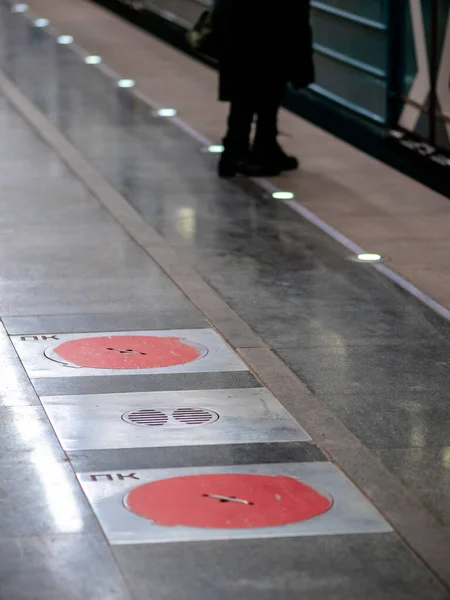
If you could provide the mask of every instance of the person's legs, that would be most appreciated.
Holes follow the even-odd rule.
[[[252,121],[255,113],[255,109],[252,102],[245,100],[236,100],[231,102],[228,120],[228,128],[227,133],[224,139],[224,145],[225,149],[235,152],[243,153],[248,152]]]
[[[224,150],[219,163],[219,175],[222,177],[231,177],[238,173],[254,177],[277,175],[280,171],[272,166],[260,163],[257,159],[253,157],[250,151],[250,138],[252,122],[255,112],[255,102],[251,99],[238,99],[231,102],[230,111],[228,119],[228,129],[225,137],[223,141]]]
[[[272,92],[261,99],[256,111],[258,116],[255,138],[253,146],[253,153],[255,158],[267,167],[272,167],[281,171],[286,170],[293,170],[298,168],[298,160],[294,157],[288,156],[282,149],[278,143],[277,139],[278,131],[278,114],[283,98],[285,91],[285,83],[274,86]]]
[[[281,99],[277,96],[263,98],[261,99],[257,108],[257,123],[254,144],[257,147],[271,147],[276,143],[278,132],[278,113],[281,102]]]

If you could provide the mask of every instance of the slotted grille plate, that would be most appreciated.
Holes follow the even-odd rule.
[[[188,407],[181,407],[174,410],[157,408],[153,409],[139,409],[128,412],[122,415],[122,419],[126,422],[135,425],[147,427],[160,427],[164,426],[179,427],[203,425],[213,423],[219,419],[219,415],[213,411],[204,408]]]
[[[262,388],[248,389],[198,390],[82,395],[78,396],[42,397],[42,401],[49,417],[65,450],[85,450],[205,445],[272,442],[309,441],[309,436],[273,396],[269,391]]]

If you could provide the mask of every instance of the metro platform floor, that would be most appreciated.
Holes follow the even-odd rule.
[[[348,250],[267,192],[268,188],[247,180],[219,181],[214,174],[214,158],[173,119],[157,117],[135,90],[118,89],[111,73],[86,65],[74,46],[57,44],[54,32],[35,28],[27,17],[0,3],[0,105],[2,196],[0,339],[2,435],[0,439],[0,599],[80,599],[318,599],[448,599],[450,583],[450,437],[448,323],[369,265],[354,262]]]

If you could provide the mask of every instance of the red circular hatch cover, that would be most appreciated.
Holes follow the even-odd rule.
[[[332,501],[309,486],[293,478],[285,476],[269,476],[250,474],[211,474],[179,477],[156,481],[139,486],[128,493],[124,500],[125,506],[132,512],[153,522],[158,525],[173,526],[179,525],[204,528],[252,528],[276,526],[303,521],[317,516],[327,511],[332,506]]]
[[[81,367],[105,369],[144,369],[168,367],[189,363],[201,357],[204,353],[200,347],[195,347],[179,337],[167,337],[136,335],[126,335],[122,336],[113,336],[91,337],[67,341],[58,346],[54,350],[55,357]]]

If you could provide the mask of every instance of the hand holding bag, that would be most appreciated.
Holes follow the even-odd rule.
[[[189,44],[194,50],[214,57],[213,30],[212,10],[205,10],[201,15],[196,23],[190,31],[186,35]]]

